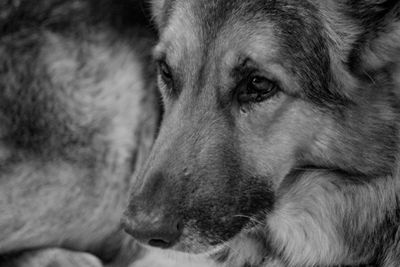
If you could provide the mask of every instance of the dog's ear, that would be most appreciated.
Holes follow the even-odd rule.
[[[397,73],[400,63],[400,0],[345,0],[345,6],[342,5],[342,10],[353,23],[352,27],[358,29],[348,59],[350,69],[355,72],[376,73],[383,69],[388,70],[395,70]]]
[[[151,7],[152,15],[158,27],[161,27],[162,25],[164,9],[165,4],[166,0],[151,0]]]

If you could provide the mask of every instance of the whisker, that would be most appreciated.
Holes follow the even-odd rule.
[[[260,225],[266,224],[262,222],[257,219],[250,216],[239,214],[238,215],[234,215],[234,217],[239,217],[246,218],[250,220],[250,222],[257,224],[255,225],[253,226]]]

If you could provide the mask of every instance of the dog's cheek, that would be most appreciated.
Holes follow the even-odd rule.
[[[294,159],[292,151],[295,146],[301,132],[297,131],[296,136],[292,137],[292,130],[299,122],[294,123],[288,120],[291,114],[290,107],[291,103],[287,103],[283,101],[279,103],[266,103],[254,110],[252,114],[244,115],[238,119],[238,123],[240,130],[238,137],[239,154],[241,163],[246,173],[250,176],[264,177],[272,186],[277,187],[281,178],[286,175],[287,170],[291,168]]]

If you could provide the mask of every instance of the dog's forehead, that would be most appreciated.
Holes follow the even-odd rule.
[[[246,20],[246,17],[252,18],[251,9],[253,5],[244,1],[234,0],[227,1],[215,0],[206,1],[198,0],[171,0],[165,2],[164,6],[165,6],[163,18],[165,23],[162,29],[162,31],[164,38],[169,40],[174,39],[178,40],[183,38],[193,41],[200,41],[199,38],[204,44],[212,41],[224,26],[231,22],[239,20]]]
[[[156,50],[156,54],[161,53],[167,54],[171,64],[176,66],[179,65],[179,59],[188,58],[198,62],[205,58],[206,54],[217,50],[226,52],[226,62],[233,62],[237,61],[236,55],[226,49],[235,50],[250,50],[252,46],[248,44],[259,45],[259,42],[251,42],[255,39],[259,40],[261,36],[255,36],[261,32],[264,40],[273,40],[274,36],[267,18],[260,15],[255,19],[255,15],[260,8],[252,2],[249,3],[237,0],[227,1],[221,1],[175,0],[167,2],[168,10],[165,10],[166,14],[166,23],[162,28],[160,42]],[[264,48],[268,46],[269,42],[265,42]]]
[[[300,35],[312,35],[313,38],[318,37],[314,31],[317,27],[309,26],[312,24],[318,24],[320,22],[314,19],[317,15],[313,13],[314,7],[306,1],[292,0],[256,0],[252,1],[230,0],[167,0],[164,5],[165,6],[163,19],[165,23],[161,30],[161,45],[164,50],[171,48],[169,52],[173,53],[179,51],[179,56],[182,56],[184,51],[193,58],[196,51],[202,50],[206,51],[210,49],[210,45],[223,43],[223,38],[232,40],[241,38],[241,44],[248,43],[246,39],[250,36],[261,32],[261,27],[274,27],[273,31],[268,31],[270,40],[280,38],[282,42],[287,42],[287,47],[292,46],[298,43]],[[265,30],[261,35],[266,36]],[[258,24],[263,26],[257,28]]]

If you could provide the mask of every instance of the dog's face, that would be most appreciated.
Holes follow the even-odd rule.
[[[262,224],[289,182],[285,178],[298,168],[309,166],[358,171],[366,166],[361,158],[349,164],[356,156],[335,149],[339,142],[343,142],[341,118],[346,118],[353,93],[350,89],[353,85],[352,77],[338,66],[336,59],[332,59],[326,30],[319,19],[317,7],[305,1],[217,1],[177,0],[173,1],[155,1],[154,7],[161,33],[160,42],[154,50],[159,69],[158,81],[165,105],[165,113],[159,135],[147,163],[138,174],[139,185],[135,186],[127,213],[129,228],[134,237],[151,245],[166,247],[197,253],[204,252],[232,238],[242,231],[251,231],[254,225]],[[349,139],[348,145],[354,147],[358,145]],[[373,170],[381,166],[370,166]]]

